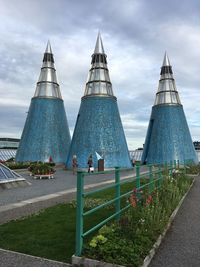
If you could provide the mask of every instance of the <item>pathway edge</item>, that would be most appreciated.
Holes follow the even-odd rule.
[[[163,234],[160,234],[158,238],[154,244],[152,248],[149,252],[149,253],[145,258],[141,267],[148,267],[155,254],[164,238],[172,223],[183,202],[186,197],[190,191],[194,184],[195,180],[195,178],[194,178],[190,186],[184,196],[183,196],[175,210],[173,211],[170,217],[167,225],[162,233]]]

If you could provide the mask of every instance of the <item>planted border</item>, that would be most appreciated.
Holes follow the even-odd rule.
[[[136,206],[135,205],[122,217],[120,221],[101,228],[96,236],[91,239],[85,247],[82,255],[97,260],[125,266],[141,266],[146,255],[147,255],[159,236],[163,231],[168,223],[169,218],[183,196],[187,191],[193,181],[182,174],[175,174],[174,177],[165,179],[160,190],[159,191],[155,191],[151,199],[149,196],[144,196],[144,201]]]

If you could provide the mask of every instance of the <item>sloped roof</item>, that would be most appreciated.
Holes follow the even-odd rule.
[[[11,149],[3,148],[5,149],[0,149],[0,161],[7,161],[8,159],[15,158],[17,150],[18,149]]]
[[[26,180],[23,177],[14,171],[10,169],[6,166],[1,163],[0,164],[0,183],[10,182],[15,181]]]

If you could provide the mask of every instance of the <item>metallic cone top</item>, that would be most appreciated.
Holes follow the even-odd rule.
[[[176,88],[175,79],[174,81],[172,69],[167,53],[165,52],[163,63],[162,67],[161,68],[159,84],[154,105],[167,104],[176,104],[181,105],[181,104],[178,92]]]
[[[38,82],[37,83],[36,90],[34,96],[34,97],[51,98],[58,98],[62,99],[62,98],[58,82],[57,83],[56,70],[54,64],[54,59],[51,47],[49,40],[44,54],[43,60],[43,64],[41,70],[41,71]]]
[[[93,56],[92,54],[91,68],[89,72],[88,77],[86,84],[84,96],[93,96],[98,95],[105,96],[105,95],[109,96],[113,96],[112,85],[111,80],[110,82],[109,72],[107,67],[107,63],[106,54],[105,55],[103,44],[100,33],[99,32],[97,39]]]

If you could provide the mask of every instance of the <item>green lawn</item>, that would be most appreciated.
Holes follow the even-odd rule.
[[[44,210],[37,214],[18,220],[10,222],[0,226],[0,248],[8,249],[28,254],[47,258],[65,262],[71,262],[71,257],[74,253],[75,249],[75,233],[76,211],[74,205],[70,204],[61,204]],[[93,215],[86,217],[84,228],[85,230],[100,222],[101,220],[106,218],[110,214],[112,214],[113,208],[105,209],[99,211]],[[98,203],[98,200],[106,199],[107,200],[114,196],[114,189],[109,189],[102,193],[96,193],[93,197],[91,202]],[[132,183],[126,184],[122,186],[122,192],[126,192],[134,187],[136,183]]]

